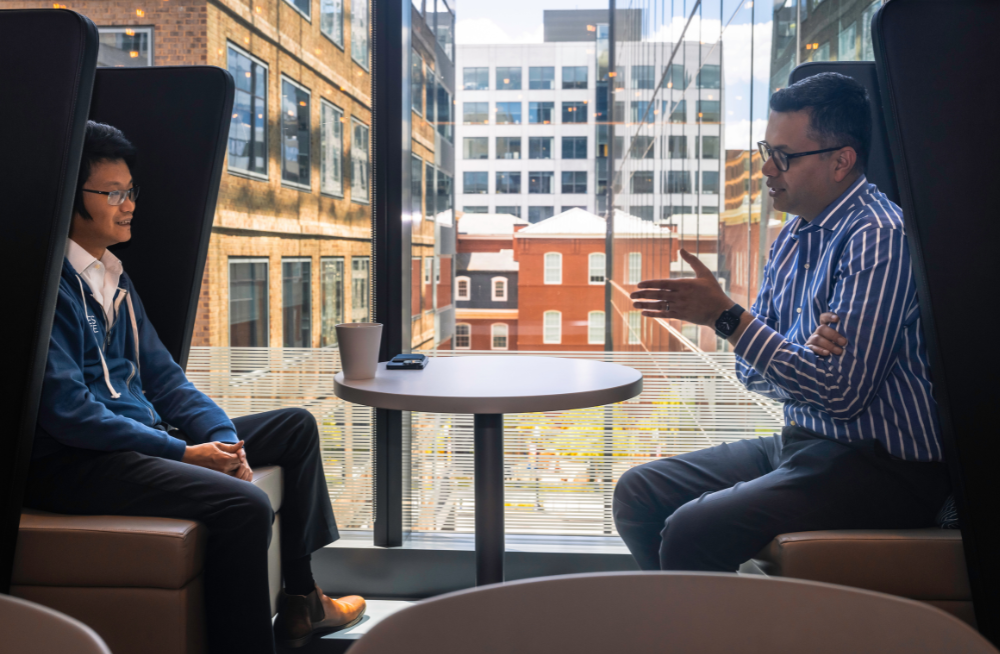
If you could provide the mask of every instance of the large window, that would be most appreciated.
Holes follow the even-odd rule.
[[[641,338],[642,318],[641,312],[633,310],[628,312],[627,316],[628,316],[627,328],[628,332],[627,339],[627,344],[632,345],[638,345],[642,342]]]
[[[352,193],[351,200],[356,203],[369,204],[368,185],[369,163],[369,128],[358,120],[352,117],[352,137],[351,150],[352,172],[351,186]]]
[[[352,257],[351,286],[352,322],[369,322],[369,257]]]
[[[489,120],[488,109],[489,103],[485,102],[463,102],[463,122],[466,124],[488,124]]]
[[[586,89],[588,85],[588,70],[586,66],[564,66],[562,70],[562,89]]]
[[[484,205],[464,205],[462,209],[464,213],[469,214],[482,214],[489,213],[489,207]]]
[[[149,27],[99,27],[99,47],[97,65],[105,67],[140,67],[153,65],[153,29]]]
[[[633,285],[638,284],[642,279],[642,254],[639,252],[629,252],[627,260],[627,270],[626,283]]]
[[[415,156],[411,156],[411,218],[413,222],[420,222],[423,217],[423,186],[422,181],[423,160],[419,157]]]
[[[480,172],[463,172],[463,194],[488,194],[488,173],[484,171]]]
[[[702,123],[716,123],[721,122],[721,102],[716,100],[697,100],[697,122]]]
[[[522,103],[518,102],[496,102],[496,125],[509,124],[521,124],[521,113]]]
[[[339,108],[321,99],[321,192],[336,197],[343,197],[344,193],[343,182],[343,138],[344,112]]]
[[[282,295],[283,347],[312,347],[311,326],[311,258],[284,258],[282,262]]]
[[[562,171],[562,183],[561,192],[564,194],[570,194],[574,193],[583,194],[587,192],[587,171]]]
[[[529,206],[528,219],[530,223],[534,224],[551,218],[554,214],[554,206]]]
[[[498,350],[508,350],[508,325],[504,323],[491,324],[491,349]]]
[[[588,344],[593,345],[603,345],[605,341],[605,315],[604,311],[592,311],[588,313]]]
[[[521,90],[521,75],[522,69],[519,67],[497,67],[496,72],[496,88],[499,90]]]
[[[464,323],[459,323],[455,325],[455,349],[469,349],[471,346],[471,325]]]
[[[450,143],[453,139],[453,105],[450,92],[447,89],[438,79],[436,86],[437,92],[437,99],[436,103],[437,115],[437,131],[444,139]]]
[[[463,140],[463,158],[467,160],[484,159],[488,159],[489,154],[488,137],[465,137]]]
[[[587,159],[587,136],[581,137],[562,137],[562,159]]]
[[[507,287],[508,280],[504,277],[493,277],[491,280],[491,301],[498,302],[505,302],[508,300]]]
[[[229,305],[230,347],[267,347],[269,342],[268,297],[268,259],[246,259],[230,258],[229,263]]]
[[[465,67],[463,70],[463,90],[487,90],[489,87],[489,67]]]
[[[663,173],[665,181],[665,188],[667,193],[691,193],[693,189],[691,183],[691,175],[690,171],[668,171]]]
[[[369,26],[368,3],[364,1],[351,2],[351,58],[367,71],[369,67]]]
[[[552,159],[552,149],[553,137],[529,137],[529,159]]]
[[[517,217],[521,217],[521,206],[497,206],[495,209],[495,213],[500,214],[504,214],[513,216]]]
[[[422,58],[415,50],[411,49],[410,81],[411,87],[411,109],[421,115],[424,115],[423,111],[424,89],[424,63]],[[428,120],[433,118],[427,113]],[[431,82],[433,85],[433,77]]]
[[[496,159],[521,159],[521,137],[496,137]]]
[[[553,119],[554,102],[529,102],[529,124],[551,124]]]
[[[266,179],[268,171],[267,130],[268,121],[267,102],[267,82],[268,68],[264,63],[230,44],[227,49],[227,64],[235,82],[234,108],[230,125],[228,145],[228,167],[230,171]]]
[[[471,298],[470,283],[470,278],[465,276],[460,276],[456,278],[456,301],[469,301]]]
[[[342,49],[344,45],[344,29],[343,0],[320,0],[320,31]]]
[[[562,254],[557,252],[552,252],[544,254],[544,284],[562,284]]]
[[[562,102],[562,123],[587,123],[587,107],[586,102]]]
[[[336,325],[344,322],[344,257],[325,257],[320,260],[320,281],[321,323],[320,343],[321,347],[333,346],[337,344]]]
[[[696,147],[696,156],[705,159],[720,159],[720,137],[716,136],[705,136],[701,138],[702,146],[700,149]]]
[[[704,194],[718,194],[720,189],[720,175],[718,171],[702,171],[702,183],[701,192]]]
[[[632,65],[631,88],[636,89],[653,89],[655,85],[655,67],[650,65]]]
[[[293,7],[306,18],[309,19],[311,14],[311,0],[284,0]]]
[[[560,344],[562,333],[562,314],[558,311],[546,311],[543,315],[543,344]]]
[[[669,145],[668,147],[670,159],[687,159],[687,136],[669,136],[667,137]]]
[[[549,171],[540,171],[538,172],[529,172],[529,194],[551,194],[553,191],[553,172]]]
[[[654,173],[651,171],[638,171],[633,173],[631,177],[630,188],[631,193],[636,194],[652,194],[654,191],[654,182],[653,177]]]
[[[704,89],[721,89],[721,68],[719,65],[707,64],[703,64],[699,72],[697,78],[697,87]]]
[[[684,65],[675,63],[668,66],[666,73],[666,87],[676,90],[682,90],[687,87],[690,77],[686,74]]]
[[[647,114],[651,105],[651,101],[637,100],[633,100],[630,104],[630,122],[634,124],[641,124],[650,122],[652,116]]]
[[[663,110],[663,114],[669,116],[669,123],[682,124],[687,122],[687,109],[686,100],[674,101],[664,100],[662,104]]]
[[[588,284],[604,284],[606,279],[605,260],[605,254],[602,252],[596,252],[588,255]]]
[[[496,172],[496,188],[495,192],[498,194],[521,194],[521,172]]]
[[[282,94],[282,180],[285,184],[305,190],[310,190],[310,110],[311,94],[309,90],[290,79],[282,78],[281,82]]]
[[[529,67],[529,89],[536,90],[549,90],[554,88],[555,71],[555,67]]]

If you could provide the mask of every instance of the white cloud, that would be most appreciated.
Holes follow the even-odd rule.
[[[539,24],[533,31],[522,31],[520,35],[512,37],[492,19],[486,18],[473,18],[469,19],[459,19],[456,24],[456,43],[460,45],[470,44],[474,45],[495,44],[538,43],[543,42],[544,26]]]
[[[730,84],[738,82],[749,83],[751,77],[750,50],[753,37],[753,77],[756,81],[769,82],[772,39],[772,21],[755,24],[751,31],[751,23],[731,23],[722,34],[724,77],[725,83]],[[682,16],[675,16],[670,23],[662,26],[653,35],[650,41],[659,42],[675,42],[683,33],[685,41],[701,41],[706,44],[714,44],[718,42],[721,22],[717,19],[701,19],[696,15],[685,33],[684,28],[687,18]]]
[[[753,124],[752,137],[750,133],[750,120],[743,119],[738,121],[728,122],[725,125],[725,149],[733,149],[746,150],[751,143],[755,149],[757,141],[764,140],[764,136],[767,124],[767,120],[763,119],[754,119]]]

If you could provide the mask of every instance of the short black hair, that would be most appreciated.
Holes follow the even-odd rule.
[[[106,162],[123,161],[129,166],[130,172],[135,170],[136,150],[132,143],[127,139],[122,131],[112,126],[88,120],[85,131],[84,144],[74,202],[74,211],[86,219],[92,220],[92,216],[87,212],[83,203],[83,186],[89,179],[95,164]]]
[[[854,169],[863,173],[867,167],[872,131],[870,101],[865,87],[855,80],[839,73],[826,72],[810,76],[776,92],[770,97],[770,107],[772,111],[787,112],[808,110],[810,115],[809,136],[826,147],[851,146],[857,154],[857,161]]]

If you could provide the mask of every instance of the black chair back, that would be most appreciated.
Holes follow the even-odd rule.
[[[3,189],[0,219],[5,264],[12,281],[4,286],[4,299],[9,311],[4,330],[3,373],[0,377],[0,413],[3,417],[0,444],[0,592],[8,593],[25,480],[30,457],[60,275],[66,244],[98,52],[98,32],[88,19],[74,12],[49,10],[0,11],[0,180]]]
[[[185,366],[191,341],[220,183],[234,99],[234,83],[229,71],[208,66],[142,68],[102,68],[97,71],[90,119],[120,128],[139,150],[133,179],[142,188],[134,216],[131,242],[113,248],[135,285],[151,321],[168,350],[181,366]]]
[[[877,68],[889,138],[916,276],[946,454],[955,490],[978,627],[995,645],[1000,641],[1000,548],[1000,473],[1000,440],[997,436],[1000,352],[991,339],[1000,321],[1000,303],[990,294],[998,281],[997,246],[1000,241],[1000,218],[996,196],[1000,135],[996,127],[1000,95],[1000,54],[994,41],[1000,20],[1000,3],[980,0],[893,0],[879,9],[872,22]]]
[[[789,85],[807,77],[825,72],[835,72],[850,77],[864,86],[868,93],[872,110],[872,136],[866,174],[868,181],[876,185],[890,200],[898,205],[900,201],[897,182],[889,147],[885,120],[882,109],[882,96],[879,88],[875,66],[875,62],[864,61],[860,62],[810,62],[802,64],[793,69],[789,77]]]

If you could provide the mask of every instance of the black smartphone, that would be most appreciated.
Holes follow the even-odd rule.
[[[428,356],[421,354],[399,354],[392,358],[386,365],[386,370],[420,370],[425,368],[429,361]]]

